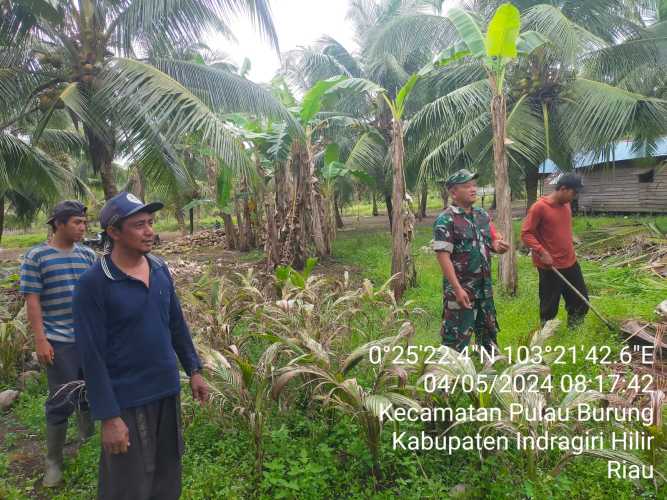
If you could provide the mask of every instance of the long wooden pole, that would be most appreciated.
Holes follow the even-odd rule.
[[[612,330],[617,330],[619,329],[615,326],[602,315],[590,302],[580,291],[561,274],[557,269],[552,267],[551,270],[570,288],[578,295],[601,320]]]

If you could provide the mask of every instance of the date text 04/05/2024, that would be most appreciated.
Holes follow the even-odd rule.
[[[465,348],[455,355],[461,358],[469,357],[474,353],[478,354],[482,362],[490,361],[499,356],[504,356],[509,364],[518,363],[540,363],[547,362],[554,365],[561,365],[574,364],[582,360],[592,364],[606,365],[619,364],[630,364],[635,356],[635,360],[644,365],[650,365],[655,361],[654,354],[654,346],[624,346],[616,356],[611,347],[605,345],[588,347],[580,345],[567,347],[560,345],[506,347],[501,349],[487,350],[477,344]],[[369,350],[369,360],[371,364],[381,364],[385,357],[389,356],[394,364],[416,364],[422,359],[425,364],[448,364],[452,362],[450,350],[442,346],[422,345],[402,345],[386,346],[374,345]]]
[[[534,373],[502,374],[483,373],[457,375],[430,373],[424,374],[421,378],[421,385],[426,393],[430,394],[440,391],[451,393],[459,390],[465,393],[474,393],[493,392],[506,394],[520,392],[538,393],[543,392],[552,393],[556,390],[565,393],[575,392],[581,393],[593,390],[600,392],[609,392],[613,393],[620,387],[640,393],[650,393],[656,380],[652,373],[634,374],[628,377],[619,373],[611,373],[598,375],[591,377],[581,374],[574,375],[566,373],[557,378],[553,374]]]

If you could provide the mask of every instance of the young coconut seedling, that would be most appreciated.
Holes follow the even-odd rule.
[[[379,365],[373,367],[368,377],[358,378],[350,376],[350,371],[363,360],[368,360],[371,349],[378,348],[382,349],[387,348],[390,353],[396,345],[408,345],[415,329],[411,323],[405,322],[396,335],[369,342],[357,348],[337,366],[320,364],[313,362],[300,364],[308,358],[298,357],[280,370],[272,388],[272,396],[277,399],[295,377],[304,379],[306,384],[313,386],[312,399],[326,408],[332,408],[352,418],[365,441],[372,460],[372,473],[376,483],[382,480],[380,449],[383,425],[382,414],[393,407],[410,407],[421,410],[420,404],[408,395],[415,391],[407,383],[410,366],[396,363],[393,356],[384,356]]]

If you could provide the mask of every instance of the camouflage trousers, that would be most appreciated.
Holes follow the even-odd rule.
[[[482,346],[489,352],[496,343],[498,327],[493,297],[485,298],[472,298],[472,309],[465,309],[458,304],[453,293],[446,293],[443,298],[443,319],[440,333],[442,338],[443,344],[460,352],[469,345],[474,331],[477,345]]]

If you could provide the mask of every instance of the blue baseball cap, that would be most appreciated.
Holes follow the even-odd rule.
[[[100,213],[100,224],[102,229],[106,229],[109,226],[114,224],[119,221],[139,212],[145,212],[152,213],[163,208],[165,204],[157,202],[145,204],[132,193],[122,192],[112,198],[105,204]]]

